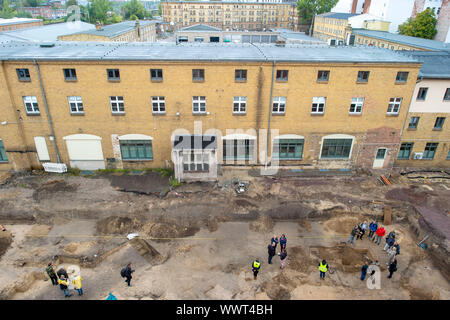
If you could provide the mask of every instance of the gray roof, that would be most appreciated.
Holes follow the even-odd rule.
[[[278,32],[280,36],[288,40],[299,40],[303,41],[308,42],[308,41],[316,43],[325,43],[325,41],[323,41],[317,38],[311,37],[307,35],[303,32],[296,32],[288,29],[284,29],[276,28],[271,30],[275,31],[273,32]]]
[[[56,41],[59,35],[65,35],[73,33],[77,31],[95,30],[95,25],[79,21],[74,22],[59,23],[14,31],[4,32],[0,34],[0,42],[7,42],[15,40],[18,41]]]
[[[372,47],[331,47],[324,45],[293,45],[288,44],[284,47],[266,44],[198,43],[187,43],[177,45],[173,43],[117,42],[69,42],[59,41],[52,47],[41,47],[38,43],[24,42],[12,42],[0,45],[0,60],[69,60],[73,61],[80,60],[101,60],[112,61],[116,60],[143,61],[257,61],[320,62],[397,63],[413,63],[418,61],[410,57],[391,50]]]
[[[222,32],[222,29],[207,25],[203,24],[196,24],[194,25],[182,28],[180,31],[180,32],[189,31],[189,32],[194,31],[217,31]]]
[[[318,15],[320,17],[331,18],[335,19],[346,20],[351,17],[359,15],[360,14],[344,13],[332,12],[329,12],[325,13]]]
[[[43,21],[42,19],[23,18],[16,18],[6,19],[0,18],[0,26],[9,25],[21,24],[26,23],[31,23]]]
[[[102,30],[96,30],[96,29],[78,32],[71,33],[74,34],[86,34],[102,36],[106,37],[113,38],[122,34],[130,31],[134,29],[137,21],[124,21],[124,22],[108,25],[102,26]],[[156,21],[146,20],[140,20],[139,23],[141,27],[147,25],[156,23]]]
[[[415,47],[424,49],[433,50],[450,50],[450,46],[443,42],[432,40],[415,37],[408,36],[381,31],[370,30],[362,29],[353,29],[353,33],[359,35],[370,37],[377,39],[384,40]]]
[[[396,51],[403,54],[408,55],[424,63],[421,68],[419,73],[419,77],[434,79],[450,79],[450,52],[442,51],[438,52],[428,51]]]

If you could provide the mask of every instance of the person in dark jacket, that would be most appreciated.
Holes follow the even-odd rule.
[[[131,286],[130,282],[131,282],[132,277],[132,273],[136,271],[134,270],[132,270],[131,263],[130,263],[126,266],[125,271],[125,275],[126,279],[125,282],[129,285],[127,286]]]
[[[58,277],[61,278],[61,276],[64,276],[66,280],[67,278],[68,280],[68,275],[66,270],[62,267],[61,266],[57,272]]]
[[[398,242],[397,241],[394,245],[394,246],[396,249],[396,255],[399,255],[400,253],[400,246]]]
[[[259,260],[254,260],[252,263],[252,271],[254,275],[254,280],[256,280],[261,267],[261,262],[260,264]]]
[[[393,273],[397,271],[397,261],[396,259],[389,265],[388,270],[389,270],[389,274],[388,278],[392,278]]]
[[[358,226],[359,232],[357,236],[357,241],[358,239],[362,240],[365,233],[368,227],[367,222],[368,221],[365,221],[363,222]]]
[[[280,236],[280,241],[279,239],[281,249],[286,249],[287,239],[285,235],[286,234],[282,234],[281,238]]]
[[[280,269],[284,269],[286,264],[287,256],[287,254],[286,249],[282,249],[281,252],[282,253],[279,253],[280,258],[281,262],[281,264]]]
[[[364,280],[367,274],[367,271],[369,267],[366,262],[362,267],[361,272],[361,278],[360,278],[362,282]]]
[[[271,262],[273,257],[276,253],[275,247],[275,243],[273,243],[268,245],[268,264],[272,264],[272,262]]]
[[[52,285],[58,285],[58,278],[52,266],[52,265],[51,261],[46,268],[46,272],[51,280],[52,281]]]
[[[273,244],[275,244],[275,250],[279,242],[278,238],[275,234],[271,239],[271,244],[275,243]]]
[[[372,221],[369,226],[369,234],[368,239],[371,240],[373,239],[375,233],[378,228],[378,225],[376,221]]]
[[[358,226],[356,226],[352,229],[349,239],[348,238],[347,243],[350,242],[353,244],[354,244],[354,237],[358,234],[359,230],[358,232]]]
[[[386,243],[383,249],[385,251],[387,250],[385,249],[390,249],[395,243],[395,231],[391,231],[393,232],[390,232],[386,239]]]

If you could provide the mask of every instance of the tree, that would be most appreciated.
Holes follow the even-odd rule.
[[[3,4],[2,11],[0,11],[0,18],[3,18],[8,19],[17,16],[17,11],[10,7],[8,0],[3,0]]]
[[[162,8],[161,1],[158,5],[158,15],[161,16],[162,16]]]
[[[95,23],[99,21],[104,24],[108,22],[109,16],[108,17],[108,12],[112,10],[112,8],[111,3],[107,0],[90,0],[89,7],[88,6],[89,14],[89,18],[91,23]]]
[[[330,12],[333,7],[337,4],[339,0],[298,0],[297,5],[298,15],[302,23],[311,23],[309,34],[311,34],[312,26],[315,16],[326,12]]]
[[[416,15],[414,19],[410,18],[403,24],[399,25],[398,30],[399,34],[410,36],[423,38],[427,39],[431,39],[436,35],[437,31],[435,27],[437,22],[434,12],[430,7],[424,11]]]
[[[71,6],[78,6],[78,0],[68,0],[66,3],[66,8],[67,8]]]
[[[36,7],[40,6],[41,2],[41,0],[25,0],[25,6],[32,7]]]
[[[137,0],[131,0],[126,3],[122,8],[122,10],[124,14],[125,19],[131,20],[135,20],[135,17],[139,18],[137,19],[142,19],[146,17],[151,17],[151,14],[146,10],[141,2]]]

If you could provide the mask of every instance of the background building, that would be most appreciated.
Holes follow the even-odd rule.
[[[409,113],[404,126],[402,136],[402,143],[399,154],[396,161],[396,166],[420,167],[428,166],[448,168],[450,165],[450,125],[449,121],[450,109],[450,52],[403,52],[423,62],[415,88],[409,109]]]
[[[298,22],[298,15],[295,2],[287,2],[275,3],[267,2],[213,1],[161,1],[162,9],[162,17],[165,22],[175,23],[180,27],[194,25],[199,23],[206,24],[226,30],[267,30],[273,28],[284,28],[293,30],[297,28]]]
[[[30,28],[43,25],[43,20],[39,19],[19,18],[4,19],[0,18],[0,32],[5,31],[9,31],[20,30],[28,28]]]
[[[156,41],[156,21],[140,20],[135,21],[127,21],[115,24],[107,25],[103,26],[99,24],[96,25],[95,29],[77,32],[71,34],[58,36],[58,40],[63,41],[109,41],[132,42],[152,42]]]

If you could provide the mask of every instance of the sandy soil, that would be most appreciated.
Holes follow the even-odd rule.
[[[409,189],[411,185],[427,191],[427,203],[441,209],[448,205],[449,191],[440,183],[416,183],[398,177],[397,184],[390,189],[377,183],[376,177],[261,178],[251,177],[249,190],[243,195],[237,195],[225,180],[218,184],[185,184],[161,198],[157,195],[123,192],[116,189],[114,179],[74,177],[66,175],[25,175],[11,180],[0,188],[0,222],[9,230],[0,234],[0,299],[64,299],[61,290],[50,282],[44,271],[47,263],[53,260],[54,266],[79,267],[85,293],[81,298],[74,294],[70,299],[104,299],[110,291],[120,299],[450,299],[450,285],[447,278],[426,251],[416,245],[419,240],[408,220],[413,219],[412,206],[417,200],[404,197],[404,192],[392,192],[386,197],[387,192],[398,188]],[[398,270],[391,279],[387,279],[386,263],[387,256],[382,247],[366,239],[355,241],[354,245],[345,244],[351,228],[362,221],[382,220],[383,208],[388,205],[392,208],[394,223],[385,227],[388,232],[396,230],[402,253],[398,256]],[[267,264],[267,247],[271,236],[286,233],[288,254],[287,267],[280,270],[280,259],[275,255],[272,265]],[[359,280],[361,265],[374,260],[379,260],[381,271],[381,289],[368,289],[365,281]],[[128,262],[134,263],[133,286],[128,288],[119,272]],[[331,267],[325,280],[320,280],[317,264],[325,258]],[[262,262],[262,268],[257,280],[253,280],[250,264],[256,258]],[[138,232],[141,238],[129,241],[125,235]]]

